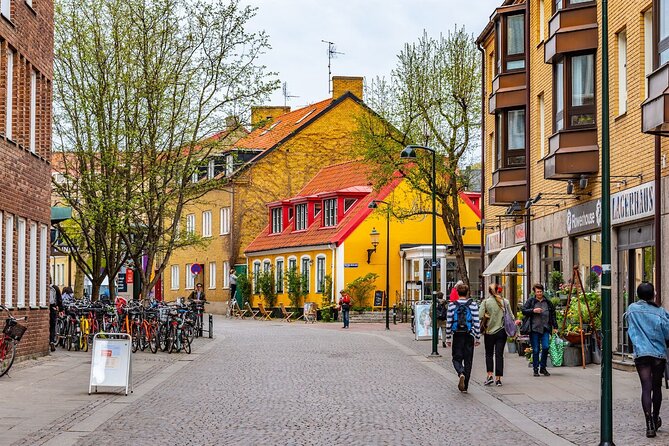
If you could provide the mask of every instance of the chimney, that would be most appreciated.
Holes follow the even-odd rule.
[[[341,76],[333,76],[332,81],[333,99],[339,98],[347,92],[350,92],[358,98],[362,100],[363,98],[363,77]]]
[[[290,106],[252,106],[251,109],[251,125],[254,127],[261,123],[267,121],[271,121],[284,114],[290,112]]]

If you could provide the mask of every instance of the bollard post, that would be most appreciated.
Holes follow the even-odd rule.
[[[396,310],[396,304],[394,304],[393,307],[393,324],[395,325],[397,324],[397,320],[396,318],[397,314]]]
[[[210,314],[209,317],[209,323],[208,336],[211,340],[213,337],[213,315]]]

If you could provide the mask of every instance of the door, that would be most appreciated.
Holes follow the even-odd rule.
[[[619,251],[619,263],[620,267],[619,284],[618,313],[618,350],[624,354],[631,354],[633,350],[627,331],[628,327],[627,322],[623,316],[630,304],[637,301],[636,293],[636,289],[641,282],[646,281],[653,283],[655,282],[655,248],[652,246],[638,248]]]

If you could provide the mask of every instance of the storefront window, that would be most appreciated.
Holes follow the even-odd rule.
[[[559,278],[561,277],[564,284],[564,280],[562,262],[562,244],[558,240],[541,246],[541,262],[540,266],[541,270],[541,277],[542,283],[546,289],[554,293],[558,291],[559,285]]]
[[[574,239],[574,265],[578,266],[585,291],[600,291],[601,287],[600,280],[600,275],[596,272],[601,270],[601,233],[580,236]],[[593,271],[594,265],[599,267]]]

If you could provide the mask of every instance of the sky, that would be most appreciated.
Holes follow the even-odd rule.
[[[405,43],[417,41],[424,31],[433,38],[463,24],[468,32],[478,36],[487,23],[494,9],[501,4],[502,0],[248,0],[242,0],[241,4],[249,4],[259,8],[256,15],[248,24],[249,30],[264,30],[268,33],[272,47],[260,60],[269,70],[277,72],[282,83],[286,81],[288,94],[298,97],[288,98],[287,105],[294,109],[325,99],[329,97],[327,44],[321,40],[334,42],[336,51],[343,53],[332,59],[332,74],[343,76],[363,76],[368,81],[377,77],[389,76],[396,63],[396,57]],[[269,105],[284,105],[284,95],[280,89],[272,95]]]

